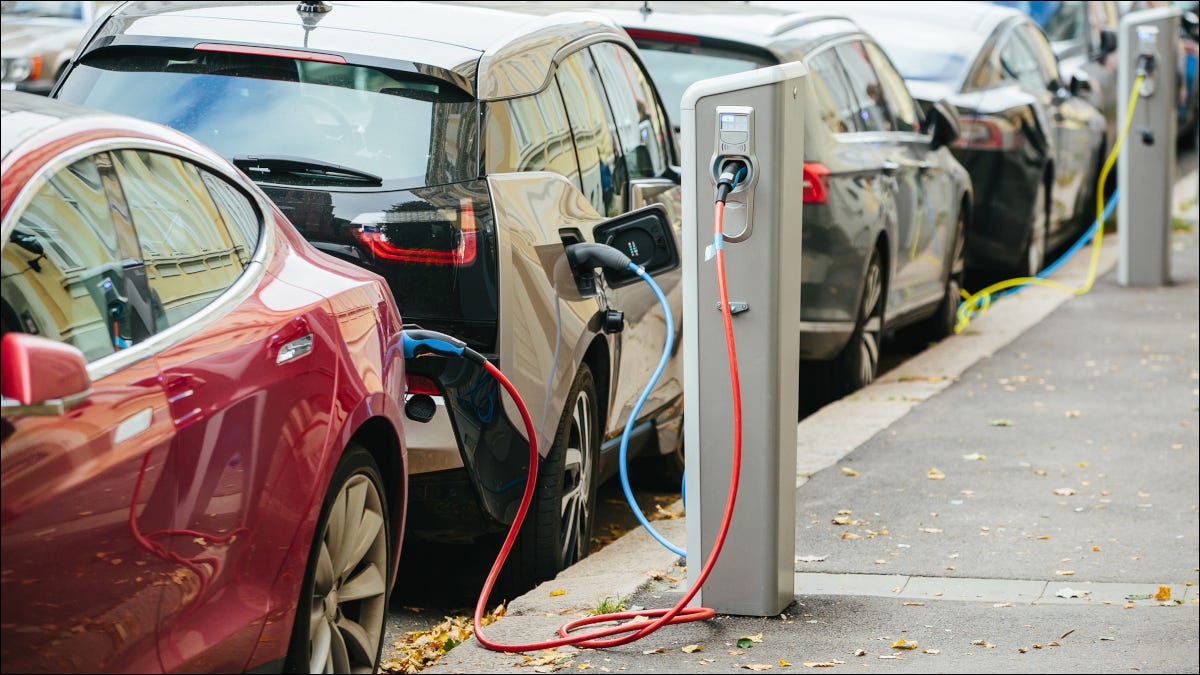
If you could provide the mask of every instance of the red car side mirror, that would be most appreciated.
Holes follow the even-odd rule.
[[[83,401],[91,392],[91,382],[84,356],[77,348],[57,341],[28,334],[11,332],[4,334],[0,344],[0,393],[3,397],[3,417],[23,415],[61,415],[67,409]]]

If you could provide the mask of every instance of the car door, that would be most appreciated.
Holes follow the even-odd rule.
[[[836,51],[843,66],[858,109],[857,117],[862,130],[861,137],[870,141],[880,156],[879,170],[884,184],[891,191],[896,210],[894,256],[889,269],[888,297],[886,306],[888,319],[900,318],[929,301],[930,288],[938,276],[938,270],[920,258],[923,242],[931,237],[931,221],[926,197],[921,181],[920,161],[894,132],[895,124],[880,82],[861,39],[837,45]]]
[[[668,122],[650,79],[634,56],[624,46],[607,42],[594,45],[589,49],[595,66],[589,72],[590,86],[602,107],[599,113],[611,119],[616,134],[609,137],[618,151],[616,175],[625,185],[626,196],[621,212],[656,203],[664,206],[671,220],[677,242],[682,238],[681,223],[680,187],[669,166],[673,158],[673,140]],[[608,433],[614,437],[618,435],[660,358],[666,335],[664,315],[652,290],[644,282],[608,290],[609,305],[624,311],[625,326],[619,337],[620,343]],[[667,370],[644,405],[643,412],[657,411],[682,396],[682,385],[678,365]],[[655,280],[673,308],[680,308],[682,301],[682,271],[678,269],[656,275]],[[673,317],[677,343],[682,329],[682,318],[677,310]]]
[[[893,128],[889,135],[893,147],[904,155],[905,161],[916,164],[917,172],[915,183],[919,216],[911,241],[905,243],[913,269],[911,273],[915,279],[915,293],[919,307],[942,296],[946,266],[952,253],[959,209],[954,178],[949,172],[944,153],[933,147],[930,131],[922,126],[921,113],[898,72],[881,48],[873,42],[865,41],[864,48],[879,79],[883,97],[891,113]]]
[[[160,505],[173,514],[166,543],[187,570],[186,583],[166,589],[161,618],[164,669],[228,671],[241,669],[256,645],[266,616],[267,590],[273,586],[282,560],[270,552],[287,550],[313,495],[325,487],[298,483],[290,491],[275,490],[294,463],[314,468],[322,464],[336,379],[336,356],[329,344],[336,335],[324,299],[264,275],[261,264],[250,262],[259,242],[261,216],[246,195],[212,172],[175,156],[144,150],[114,152],[115,164],[148,273],[148,284],[157,304],[156,329],[184,335],[156,355],[176,432],[173,447],[176,469],[164,478],[175,483],[174,503]],[[291,492],[283,505],[270,501]]]
[[[152,502],[172,503],[174,486],[167,480],[174,427],[148,339],[152,322],[149,299],[135,239],[117,199],[108,153],[80,158],[46,177],[22,211],[9,215],[16,222],[3,249],[2,293],[6,332],[28,333],[78,347],[87,362],[93,390],[86,400],[58,415],[10,414],[6,399],[0,464],[3,579],[1,662],[12,672],[158,672],[161,668],[156,649],[160,598],[167,587],[183,582],[158,533],[170,526],[171,510],[150,508]]]

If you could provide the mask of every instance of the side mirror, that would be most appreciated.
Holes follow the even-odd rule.
[[[0,344],[0,364],[2,403],[0,409],[4,418],[34,415],[62,415],[66,410],[83,401],[91,392],[91,382],[83,354],[75,347],[53,340],[29,334],[12,332],[4,334]]]
[[[932,103],[929,112],[932,128],[932,144],[934,148],[951,145],[960,137],[961,133],[960,121],[956,108],[943,99]]]
[[[1109,28],[1103,28],[1100,34],[1100,42],[1098,60],[1103,60],[1109,54],[1117,50],[1118,46],[1118,40],[1117,33],[1113,30]]]
[[[1182,12],[1181,19],[1181,24],[1185,32],[1193,39],[1200,40],[1200,14],[1190,11]]]
[[[1073,96],[1080,97],[1084,97],[1090,95],[1092,91],[1092,86],[1090,80],[1090,76],[1084,71],[1080,70],[1072,74],[1070,84],[1070,91]]]
[[[593,229],[593,240],[613,247],[629,257],[634,263],[643,267],[649,275],[654,276],[676,269],[680,266],[680,258],[672,227],[665,207],[660,204],[652,204],[604,221]],[[604,270],[604,276],[609,286],[616,288],[640,281],[640,277],[629,270]]]

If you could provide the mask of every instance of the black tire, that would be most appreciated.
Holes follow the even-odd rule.
[[[828,362],[814,362],[807,368],[801,382],[802,389],[816,388],[807,395],[802,391],[801,396],[805,401],[835,399],[858,390],[873,382],[878,373],[880,349],[884,333],[884,317],[885,297],[882,264],[878,250],[873,250],[866,270],[856,323],[849,341],[836,358]]]
[[[965,236],[965,206],[959,213],[953,248],[953,256],[949,267],[943,296],[936,312],[920,325],[919,332],[922,338],[934,343],[953,334],[957,319],[957,309],[961,299],[960,291],[962,287],[964,274]]]
[[[541,461],[533,502],[496,585],[496,592],[503,597],[494,599],[510,599],[557,575],[562,570],[589,554],[595,521],[597,494],[597,463],[599,458],[601,426],[598,397],[592,372],[586,364],[581,365],[570,390],[554,441],[546,457]]]
[[[1043,180],[1038,186],[1031,211],[1030,234],[1016,272],[1017,276],[1024,277],[1033,277],[1044,267],[1047,252],[1049,221],[1049,206],[1047,196],[1047,183]]]
[[[382,650],[389,591],[387,582],[392,561],[392,545],[386,493],[379,469],[372,455],[362,446],[354,444],[347,447],[334,472],[324,500],[309,555],[285,667],[285,672],[376,672]]]

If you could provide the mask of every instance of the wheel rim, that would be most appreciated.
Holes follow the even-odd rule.
[[[381,497],[374,482],[364,474],[358,474],[351,477],[342,488],[333,504],[320,540],[314,579],[309,626],[310,653],[309,670],[313,673],[373,672],[378,653],[386,607],[387,536]]]
[[[1030,277],[1040,271],[1044,262],[1047,225],[1046,221],[1045,194],[1045,188],[1043,184],[1038,190],[1034,205],[1034,219],[1031,226],[1031,239],[1027,256],[1027,269]]]
[[[580,391],[571,414],[571,426],[564,454],[560,529],[561,533],[559,559],[561,569],[584,557],[590,544],[587,535],[591,514],[590,494],[593,477],[592,466],[595,460],[595,449],[593,445],[593,411],[591,397],[587,391]]]
[[[866,276],[862,309],[864,325],[859,346],[860,352],[859,366],[861,382],[865,385],[873,381],[878,362],[880,338],[882,330],[881,301],[883,292],[882,285],[882,272],[878,264],[872,261]]]

